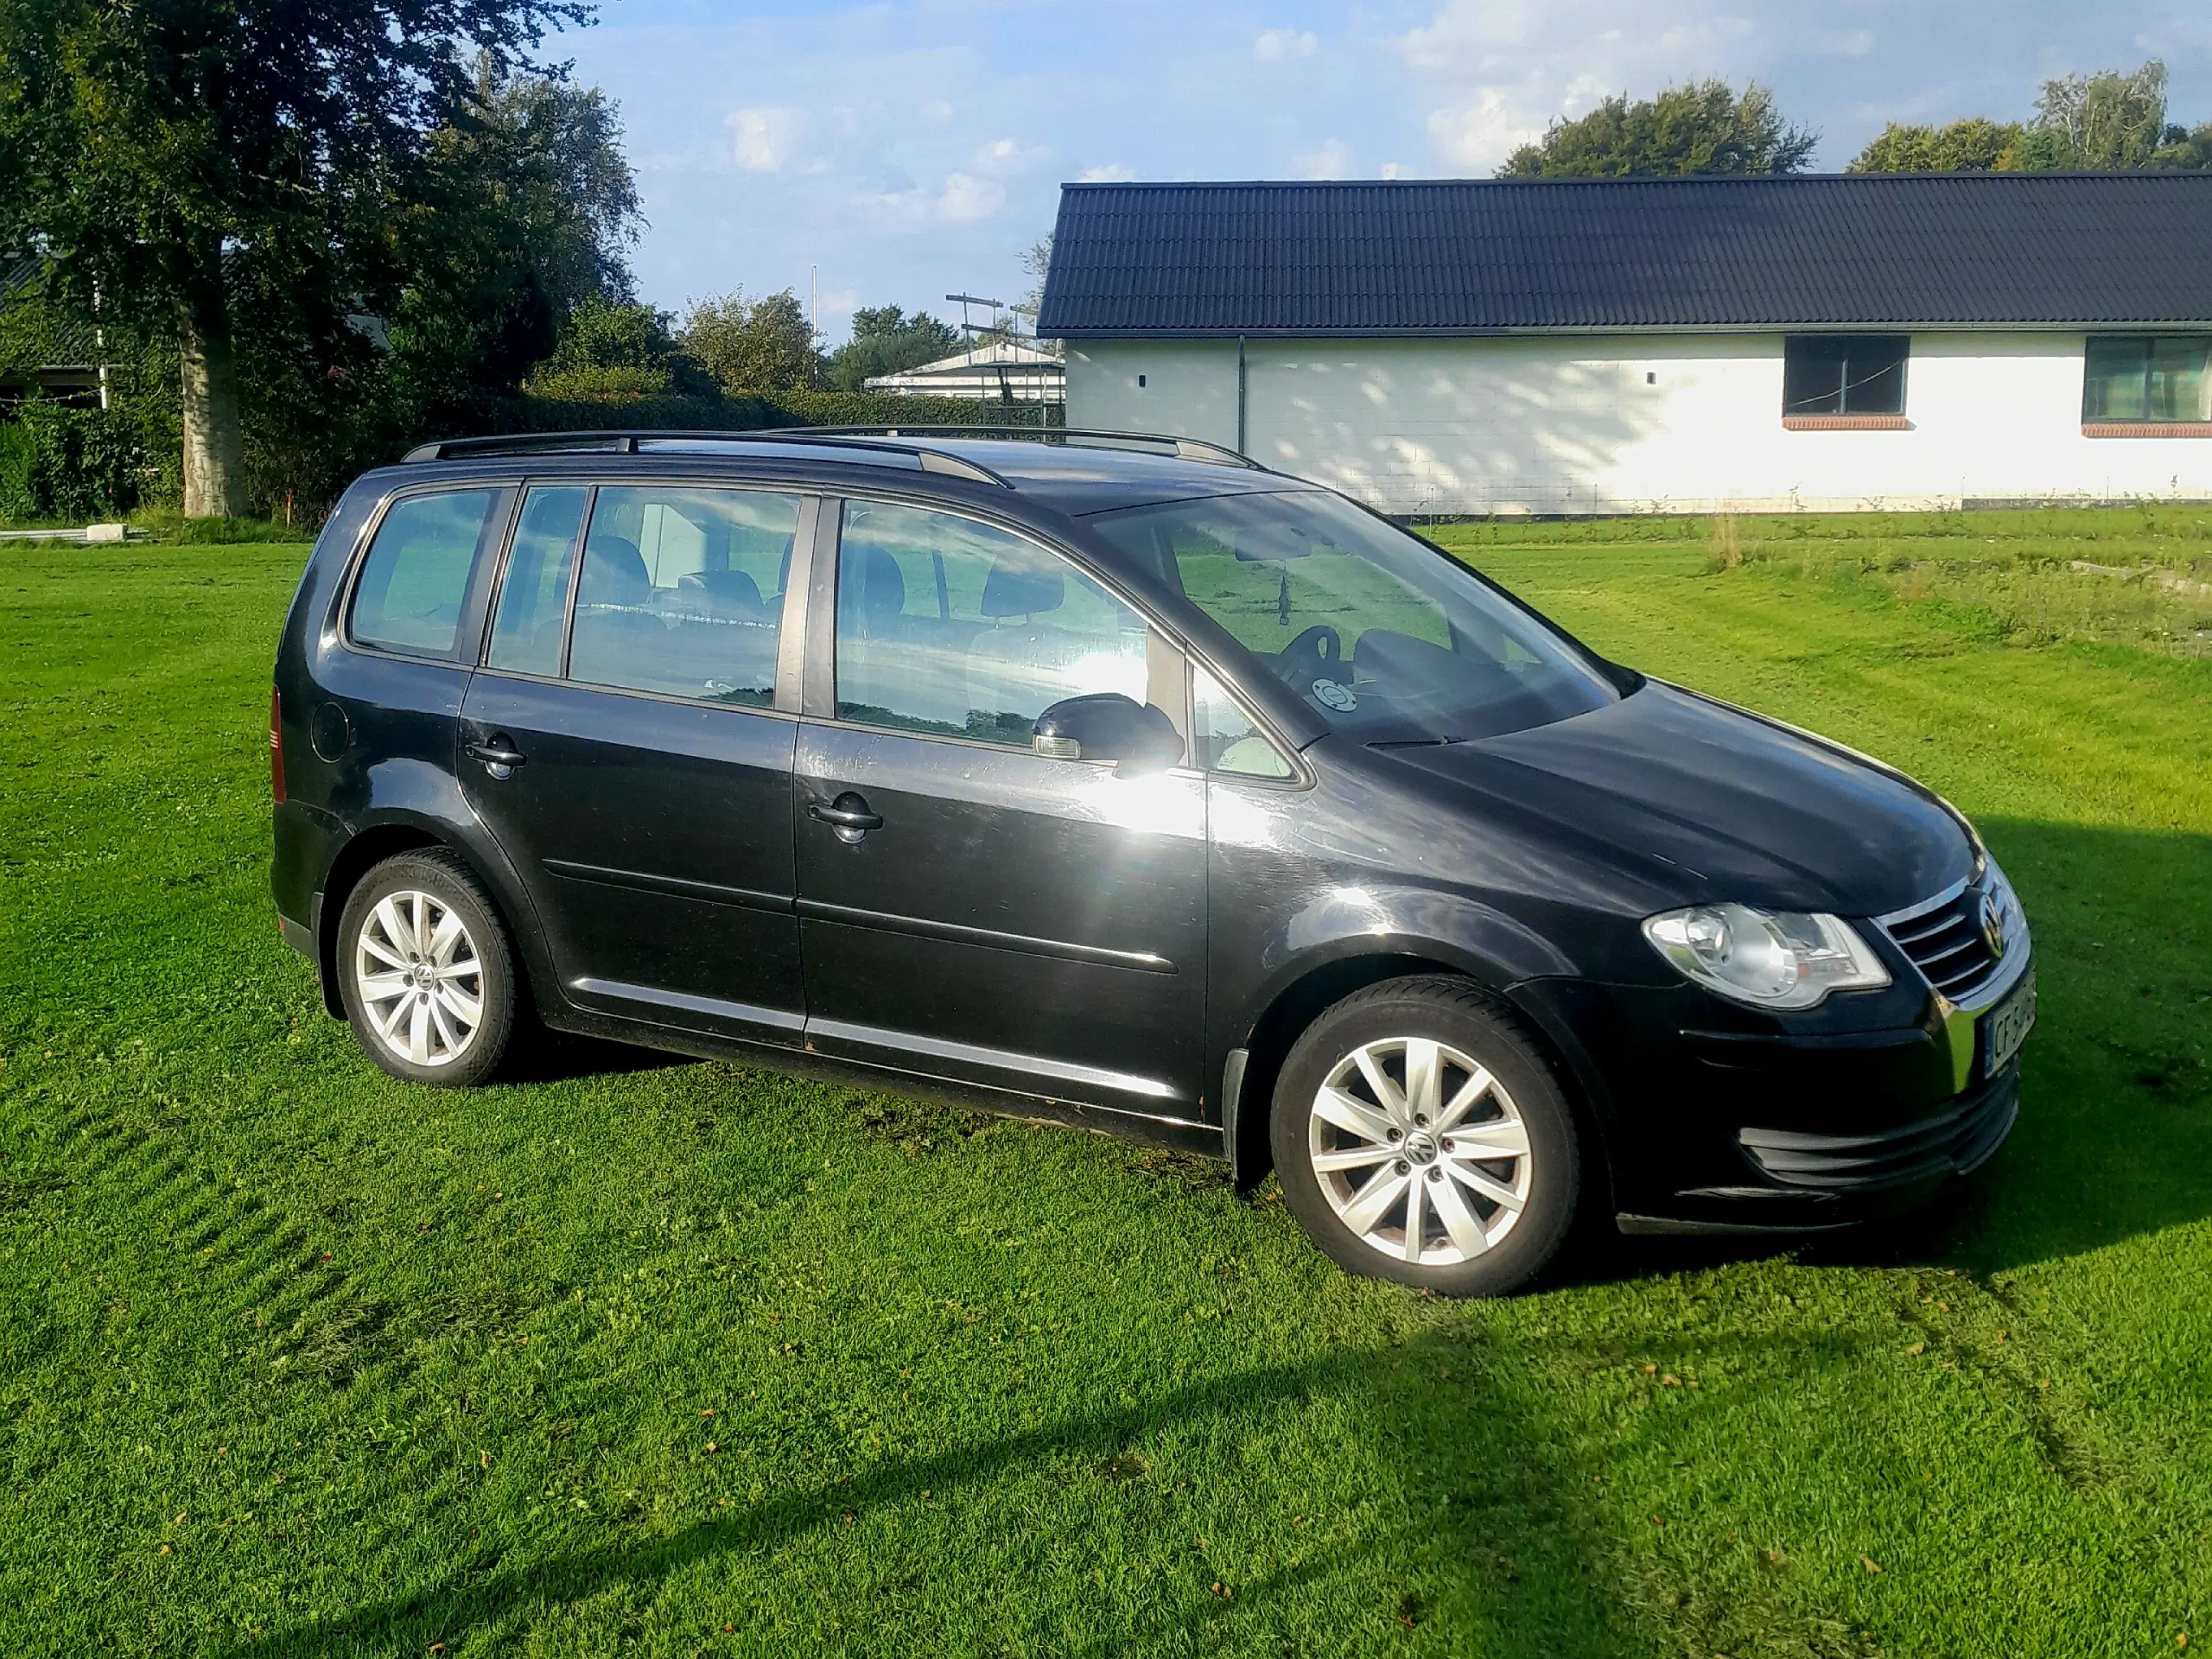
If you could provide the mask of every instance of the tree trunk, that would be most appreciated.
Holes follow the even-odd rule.
[[[219,248],[212,249],[201,278],[189,284],[178,306],[181,341],[184,513],[188,518],[242,516],[247,512],[242,427],[234,350],[221,278]]]

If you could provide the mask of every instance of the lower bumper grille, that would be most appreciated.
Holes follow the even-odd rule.
[[[1738,1130],[1738,1141],[1755,1164],[1772,1179],[1798,1187],[1828,1190],[1873,1188],[1904,1185],[1974,1169],[1996,1153],[2013,1125],[2019,1106],[2019,1073],[2015,1065],[1976,1092],[1961,1097],[1943,1112],[1888,1130],[1858,1135],[1827,1135],[1751,1127]]]

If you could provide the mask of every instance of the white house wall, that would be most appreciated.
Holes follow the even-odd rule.
[[[1265,464],[1330,484],[1395,514],[1457,514],[1950,508],[1972,500],[2065,501],[2212,497],[2212,441],[2186,438],[2089,439],[2081,434],[2083,335],[1997,334],[1915,335],[1909,367],[1904,431],[1789,431],[1781,426],[1783,340],[1780,335],[1563,337],[1248,342],[1245,350],[1245,451]],[[1237,442],[1237,350],[1235,341],[1071,341],[1067,387],[1070,426],[1173,433],[1232,446]]]

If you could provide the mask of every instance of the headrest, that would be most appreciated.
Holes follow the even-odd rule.
[[[613,606],[644,605],[651,597],[652,584],[641,554],[636,544],[619,536],[594,536],[588,541],[579,594],[579,602]]]
[[[843,549],[840,556],[840,613],[848,618],[856,616],[868,633],[895,620],[903,613],[905,594],[903,575],[895,558],[882,548],[864,543]]]
[[[757,584],[750,575],[741,570],[702,571],[680,578],[679,588],[696,584],[719,604],[737,606],[756,610],[762,608],[762,599]]]
[[[995,565],[988,575],[981,601],[981,613],[987,618],[1027,616],[1058,609],[1065,597],[1065,576],[1058,571],[1038,572]]]

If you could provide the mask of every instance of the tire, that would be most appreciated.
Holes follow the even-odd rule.
[[[518,1014],[514,959],[508,936],[488,893],[463,860],[450,851],[438,849],[404,854],[377,865],[356,885],[343,910],[335,950],[341,997],[353,1034],[368,1057],[391,1075],[406,1081],[453,1088],[474,1086],[487,1079],[505,1057]],[[423,950],[416,926],[427,931],[435,949]]]
[[[1270,1125],[1274,1160],[1288,1207],[1313,1242],[1341,1268],[1457,1297],[1500,1294],[1525,1284],[1546,1265],[1567,1234],[1580,1192],[1581,1158],[1571,1110],[1554,1071],[1509,1009],[1469,982],[1446,976],[1388,980],[1342,1000],[1313,1020],[1287,1057],[1275,1092]],[[1420,1232],[1408,1249],[1408,1210],[1418,1205]],[[1407,1071],[1416,1067],[1427,1077],[1407,1096]]]

